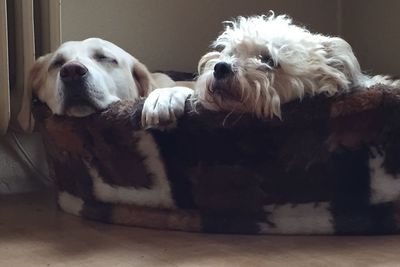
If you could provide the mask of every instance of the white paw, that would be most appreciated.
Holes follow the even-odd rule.
[[[192,89],[185,87],[172,87],[170,88],[164,88],[156,89],[152,92],[149,95],[146,99],[143,107],[141,121],[144,128],[156,127],[159,128],[167,128],[175,125],[177,118],[183,115],[185,107],[185,102],[188,97],[193,93]]]

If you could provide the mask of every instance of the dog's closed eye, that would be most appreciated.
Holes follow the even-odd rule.
[[[56,69],[62,67],[66,62],[65,58],[62,56],[57,56],[51,63],[49,67],[49,71],[51,69]]]
[[[93,56],[94,59],[99,62],[104,63],[109,63],[118,64],[117,60],[111,57],[112,56],[105,55],[105,54],[100,52],[96,52]]]

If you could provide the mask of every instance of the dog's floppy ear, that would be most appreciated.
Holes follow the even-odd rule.
[[[322,43],[326,52],[327,64],[331,67],[337,70],[341,73],[345,75],[347,79],[351,81],[356,82],[363,77],[358,60],[355,56],[350,44],[343,39],[339,37],[330,37]]]
[[[155,90],[155,83],[151,75],[151,74],[145,65],[138,61],[136,61],[133,65],[132,70],[133,76],[136,84],[138,88],[139,94],[142,97],[146,97],[154,88]]]
[[[45,79],[45,76],[47,63],[51,56],[51,54],[48,54],[37,59],[33,64],[28,75],[28,76],[21,99],[19,111],[16,111],[18,115],[17,114],[16,120],[18,127],[27,132],[32,132],[34,125],[34,119],[31,112],[32,94],[37,95],[37,92],[40,88]]]
[[[46,68],[47,64],[50,59],[52,54],[48,54],[46,55],[41,57],[36,60],[31,69],[29,74],[27,83],[28,89],[29,90],[35,94],[37,94],[37,92],[46,78],[45,76]]]
[[[204,70],[205,69],[207,64],[210,60],[219,58],[220,56],[220,52],[214,51],[206,54],[201,58],[198,64],[198,74],[201,74]]]

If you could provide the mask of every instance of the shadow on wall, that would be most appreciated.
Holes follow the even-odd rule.
[[[315,31],[336,35],[338,31],[337,17],[338,11],[338,0],[295,0],[250,0],[242,1],[220,0],[203,0],[199,1],[191,0],[118,0],[114,1],[102,0],[70,0],[62,2],[62,40],[80,40],[89,37],[98,36],[116,43],[141,60],[152,70],[165,70],[196,71],[199,58],[208,50],[211,43],[223,29],[221,22],[240,15],[266,14],[270,9],[278,13],[286,13]]]
[[[196,70],[199,58],[208,50],[211,43],[222,29],[221,22],[240,15],[246,16],[265,13],[269,10],[288,14],[298,22],[305,25],[313,31],[334,35],[342,34],[352,45],[361,62],[362,68],[373,73],[386,73],[399,74],[400,62],[396,59],[397,49],[400,45],[400,17],[397,12],[400,8],[400,1],[394,0],[353,0],[349,1],[337,0],[266,0],[262,1],[256,0],[237,1],[225,0],[204,0],[200,1],[190,0],[117,0],[113,1],[101,0],[70,0],[62,2],[62,41],[83,39],[94,36],[102,37],[118,44],[140,59],[152,70],[167,70],[192,71]]]
[[[362,69],[368,72],[385,74],[400,75],[400,64],[398,48],[400,47],[400,17],[398,12],[400,9],[400,1],[394,0],[370,0],[366,1],[360,0],[353,0],[349,1],[343,1],[342,8],[342,33],[344,38],[350,42],[361,64]]]

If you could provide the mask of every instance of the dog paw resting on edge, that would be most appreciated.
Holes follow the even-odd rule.
[[[300,99],[307,95],[312,96],[318,94],[334,95],[343,92],[347,92],[358,86],[369,86],[376,83],[383,83],[387,85],[400,85],[400,81],[393,81],[384,76],[369,77],[361,72],[359,63],[350,46],[344,39],[311,33],[307,29],[293,24],[292,19],[285,15],[275,15],[272,11],[268,15],[249,17],[239,17],[235,21],[227,22],[225,29],[222,33],[213,43],[215,50],[204,55],[200,60],[198,67],[199,76],[195,85],[194,93],[202,105],[212,110],[254,114],[260,118],[281,117],[281,105],[296,99]],[[165,120],[173,120],[181,114],[182,106],[177,106],[182,102],[174,98],[181,97],[187,97],[190,91],[185,88],[185,93],[178,94],[176,89],[171,89],[170,95],[174,96],[168,107],[153,105],[152,99],[163,98],[166,92],[156,91],[149,96],[151,102],[145,105],[144,126],[157,126],[158,120],[151,117],[161,117]]]
[[[185,102],[189,96],[193,93],[193,90],[187,87],[177,86],[176,87],[156,89],[153,93],[149,95],[145,101],[142,112],[142,126],[147,127],[156,126],[160,128],[164,128],[174,127],[177,119],[184,114]]]

